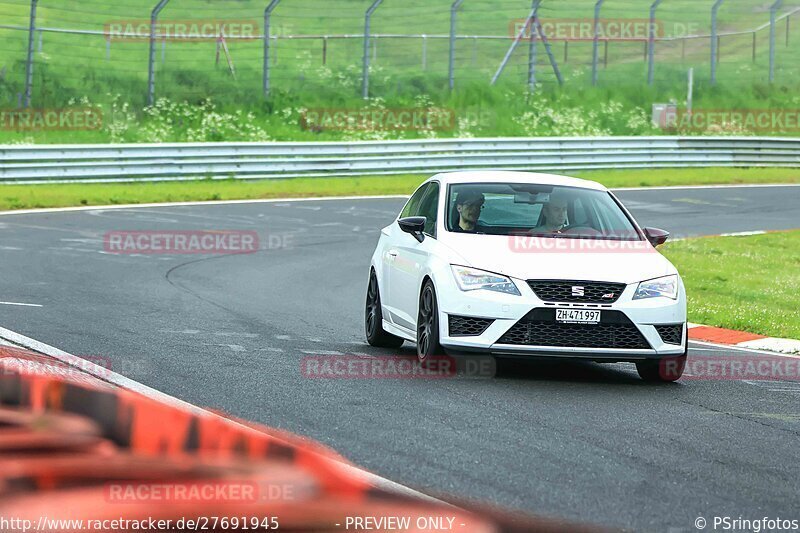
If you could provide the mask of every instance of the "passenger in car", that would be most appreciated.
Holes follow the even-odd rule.
[[[474,190],[465,190],[458,193],[455,204],[457,210],[454,214],[459,218],[453,225],[452,231],[456,232],[471,233],[482,233],[484,229],[479,221],[480,216],[485,202],[485,198],[483,194],[473,189]]]

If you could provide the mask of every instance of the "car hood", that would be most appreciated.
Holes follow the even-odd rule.
[[[564,279],[590,281],[603,281],[629,284],[676,273],[674,266],[647,242],[622,242],[618,241],[539,238],[460,234],[452,233],[442,242],[452,250],[451,262],[506,275],[519,279]]]

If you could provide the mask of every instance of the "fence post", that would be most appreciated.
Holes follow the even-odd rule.
[[[538,16],[538,10],[541,0],[533,0],[532,9],[533,7],[533,18],[529,19],[529,25],[527,22],[524,28],[530,28],[529,45],[528,78],[528,87],[530,92],[535,91],[536,79],[537,41],[537,34],[536,19]]]
[[[783,3],[783,0],[776,0],[770,9],[770,47],[769,82],[774,83],[775,58],[776,38],[776,16],[777,12],[781,7]]]
[[[455,79],[454,81],[455,56],[456,36],[457,11],[465,0],[455,0],[451,6],[450,27],[449,56],[449,66],[448,70],[449,74],[449,90],[454,90]]]
[[[160,0],[151,13],[151,18],[149,42],[148,86],[148,103],[150,106],[154,105],[155,99],[155,64],[156,46],[155,42],[156,36],[156,28],[158,16],[170,0]]]
[[[427,35],[423,34],[422,37],[422,69],[423,71],[427,70]]]
[[[526,23],[517,35],[505,55],[498,69],[491,79],[490,85],[495,85],[497,81],[507,65],[513,53],[516,49],[521,41],[525,33],[529,28],[532,33],[534,30],[533,24],[538,8],[538,3],[542,0],[533,0],[534,6],[526,19]]]
[[[652,85],[654,81],[655,65],[654,49],[655,43],[655,23],[656,11],[663,0],[655,0],[651,6],[650,10],[650,14],[648,34],[648,85]]]
[[[369,98],[369,77],[370,55],[370,35],[371,17],[374,12],[384,0],[374,0],[372,4],[368,9],[365,14],[364,39],[363,63],[362,84],[362,96],[365,100]]]
[[[718,37],[718,12],[724,0],[716,0],[712,7],[711,18],[711,26],[712,30],[711,39],[711,81],[712,85],[716,84],[717,78],[717,65],[719,57],[718,44],[719,44]]]
[[[263,92],[265,97],[269,96],[270,88],[270,65],[269,61],[270,57],[271,21],[271,16],[272,12],[281,0],[271,0],[264,12],[263,46]]]
[[[552,68],[560,86],[563,86],[564,81],[557,62],[551,48],[549,40],[545,34],[537,15],[533,20],[537,27],[539,34],[540,35],[550,62]]]
[[[535,90],[536,80],[536,69],[535,69],[537,58],[537,42],[536,38],[533,34],[530,39],[529,48],[529,58],[528,81],[529,91],[532,92]]]
[[[592,68],[592,85],[596,87],[598,79],[598,67],[599,45],[599,32],[600,20],[599,22],[601,8],[605,0],[598,0],[595,5],[594,14],[594,24],[593,45]],[[608,42],[606,39],[606,47]]]
[[[23,104],[25,108],[30,107],[31,102],[33,75],[34,41],[34,36],[36,20],[36,9],[37,11],[38,0],[31,0],[29,26],[28,44],[26,70],[26,76],[24,98]]]

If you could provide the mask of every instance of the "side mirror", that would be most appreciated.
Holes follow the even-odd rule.
[[[669,239],[670,233],[664,230],[656,228],[647,227],[643,229],[645,236],[650,243],[655,247],[663,244]]]
[[[423,242],[424,238],[423,232],[427,221],[426,217],[407,217],[397,220],[401,230],[414,236],[419,242]]]

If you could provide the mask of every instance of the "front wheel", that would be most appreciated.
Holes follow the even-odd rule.
[[[438,309],[435,290],[432,282],[429,279],[424,285],[420,296],[419,309],[417,323],[417,352],[418,358],[421,363],[425,363],[429,361],[431,357],[441,355],[444,353],[443,349],[440,344]]]
[[[372,271],[370,277],[367,293],[365,311],[365,329],[367,342],[374,347],[399,348],[405,340],[385,331],[382,326],[382,310],[378,282],[376,274]]]
[[[676,381],[681,378],[685,368],[687,360],[687,354],[673,357],[666,357],[662,359],[641,361],[636,363],[637,372],[641,378],[645,381],[653,383],[668,383]]]

